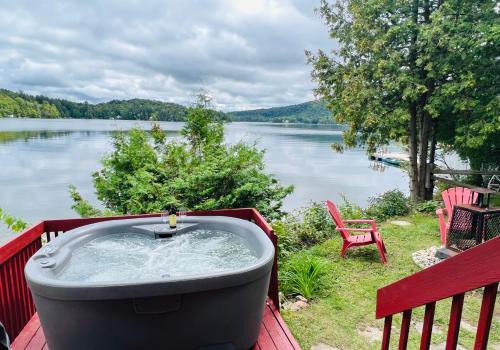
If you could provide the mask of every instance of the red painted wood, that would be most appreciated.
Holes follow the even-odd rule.
[[[28,348],[28,345],[33,337],[34,337],[37,331],[41,326],[39,321],[38,314],[35,314],[22,330],[22,331],[12,343],[10,348],[13,350],[23,350]]]
[[[486,286],[484,290],[483,297],[476,336],[474,350],[486,350],[487,348],[489,334],[494,310],[498,287],[498,282]]]
[[[377,295],[377,302],[376,317],[381,318],[411,309],[458,294],[485,286],[500,281],[500,236],[457,255],[447,259],[433,266],[378,290]]]
[[[392,328],[392,316],[386,316],[384,320],[384,325],[382,342],[381,349],[384,350],[389,350],[391,332]]]
[[[261,327],[259,333],[258,341],[256,345],[256,348],[268,350],[267,349],[273,350],[271,349],[276,349],[276,347],[267,329],[262,322]]]
[[[44,224],[45,223],[41,222],[27,229],[17,236],[0,247],[0,265],[4,263],[29,245],[35,240],[39,238],[44,232]]]
[[[431,302],[426,305],[423,323],[420,350],[429,350],[431,341],[435,310],[436,302]]]
[[[47,344],[43,331],[42,327],[39,327],[34,336],[31,340],[27,347],[28,349],[33,350],[42,350]]]
[[[289,329],[279,312],[279,310],[272,302],[272,300],[268,300],[267,304],[278,324],[280,325],[281,329],[287,337],[289,341],[294,349],[301,349],[297,341]]]
[[[456,350],[458,342],[458,337],[460,329],[460,325],[462,312],[464,299],[464,293],[453,296],[452,304],[451,308],[449,325],[446,344],[446,350]]]
[[[267,331],[272,339],[274,344],[277,349],[290,350],[294,350],[293,345],[289,341],[288,337],[283,331],[279,323],[276,319],[274,314],[270,312],[264,313],[262,322]]]
[[[406,350],[408,341],[409,333],[411,322],[411,318],[412,310],[407,310],[403,312],[403,316],[401,324],[401,328],[399,342],[398,350]]]
[[[375,222],[372,220],[350,220],[344,221],[342,218],[340,213],[334,203],[328,200],[326,203],[327,209],[336,225],[336,228],[340,233],[343,239],[343,246],[341,252],[341,256],[344,257],[347,250],[351,248],[372,244],[376,244],[382,263],[386,264],[387,260],[385,255],[386,251],[381,235],[377,230]],[[346,227],[345,223],[368,223],[371,225],[371,229],[352,228]],[[362,235],[349,235],[350,230],[352,232],[365,232],[368,234]]]
[[[471,191],[470,189],[461,187],[457,187],[451,188],[442,192],[443,201],[445,205],[445,209],[440,209],[436,210],[436,215],[438,216],[441,239],[443,245],[447,244],[446,243],[446,237],[454,206],[462,204],[471,204],[476,202],[477,198],[477,193]],[[447,217],[444,215],[447,214]]]

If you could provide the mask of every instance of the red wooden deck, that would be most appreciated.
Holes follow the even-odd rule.
[[[275,307],[272,301],[268,301],[264,311],[263,319],[257,344],[256,344],[252,350],[300,350],[299,346]],[[21,332],[12,344],[12,350],[49,350],[37,313],[35,314]]]

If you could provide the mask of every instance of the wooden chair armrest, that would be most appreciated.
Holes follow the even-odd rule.
[[[368,233],[373,232],[375,231],[371,228],[369,229],[355,228],[337,228],[338,231],[347,231],[360,232],[364,232]]]
[[[372,219],[353,219],[351,220],[343,220],[344,222],[349,223],[372,223],[376,221]]]

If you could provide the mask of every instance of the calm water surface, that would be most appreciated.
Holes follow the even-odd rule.
[[[0,206],[13,215],[21,217],[32,223],[42,219],[75,217],[67,189],[70,184],[75,185],[83,195],[93,203],[98,204],[92,185],[91,174],[100,168],[100,158],[112,149],[111,138],[112,132],[139,126],[145,129],[150,127],[150,122],[89,120],[0,119]],[[309,201],[340,200],[340,194],[345,194],[354,202],[364,205],[369,197],[387,190],[397,188],[408,192],[408,179],[406,174],[398,168],[387,167],[380,171],[374,171],[363,149],[352,149],[340,154],[333,151],[329,145],[341,141],[341,131],[339,126],[318,126],[253,123],[231,123],[226,126],[226,142],[233,143],[242,140],[248,143],[257,142],[257,147],[266,150],[265,158],[267,171],[274,174],[285,184],[293,184],[296,190],[284,201],[287,210],[306,205]],[[182,127],[182,123],[162,122],[160,126],[174,137]],[[9,237],[0,233],[0,242]]]

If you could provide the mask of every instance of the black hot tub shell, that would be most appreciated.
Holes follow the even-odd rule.
[[[72,251],[96,237],[127,231],[148,234],[148,230],[140,230],[145,225],[161,224],[160,218],[144,218],[107,221],[81,227],[59,236],[32,256],[26,265],[25,273],[50,350],[108,349],[250,349],[257,340],[274,257],[274,248],[270,240],[258,226],[247,221],[225,217],[214,216],[210,217],[187,217],[176,234],[185,234],[194,229],[199,229],[227,231],[244,238],[258,256],[257,261],[249,266],[220,273],[172,278],[162,278],[134,281],[105,283],[68,281],[58,279],[58,275],[71,258]]]

